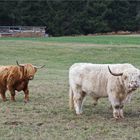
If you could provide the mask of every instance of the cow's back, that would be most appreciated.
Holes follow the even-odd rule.
[[[8,84],[4,82],[10,81],[8,80],[11,79],[12,76],[12,81],[16,80],[16,77],[19,77],[19,73],[20,69],[18,66],[8,65],[10,66],[0,66],[0,84],[5,84],[3,83]]]

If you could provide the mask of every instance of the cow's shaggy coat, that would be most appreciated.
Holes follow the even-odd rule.
[[[37,67],[32,65],[33,64],[18,64],[18,62],[16,63],[19,65],[2,66],[0,66],[0,93],[3,100],[4,101],[8,100],[7,99],[5,94],[6,90],[9,90],[11,94],[11,100],[14,101],[15,101],[15,91],[22,91],[23,89],[25,96],[24,100],[25,102],[29,101],[29,91],[28,86],[29,80],[31,80],[33,79],[35,74],[37,70]]]
[[[116,118],[123,118],[123,109],[124,103],[128,100],[134,90],[135,91],[140,85],[140,71],[132,65],[130,64],[101,64],[81,63],[77,63],[73,65],[72,65],[69,70],[69,86],[70,84],[69,92],[69,96],[70,108],[74,107],[77,115],[82,113],[82,109],[83,99],[84,99],[86,95],[90,95],[94,99],[95,105],[100,97],[108,97],[113,109],[113,116]],[[110,70],[109,68],[108,66],[110,66]]]

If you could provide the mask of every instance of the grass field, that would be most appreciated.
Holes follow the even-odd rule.
[[[84,111],[82,116],[76,116],[74,112],[69,110],[68,103],[68,72],[69,68],[73,63],[78,62],[105,63],[131,63],[140,69],[140,36],[81,36],[77,37],[61,37],[39,38],[0,38],[0,65],[5,65],[16,64],[16,59],[21,63],[31,63],[38,66],[46,64],[46,67],[37,71],[34,81],[30,81],[29,87],[30,91],[30,103],[24,104],[23,100],[24,94],[21,92],[16,95],[16,102],[11,102],[9,92],[7,92],[8,101],[3,103],[0,98],[0,140],[140,140],[140,90],[137,91],[130,103],[126,105],[124,110],[125,120],[117,121],[112,118],[112,110],[109,109],[110,104],[107,98],[99,100],[99,104],[95,107],[93,106],[92,99],[88,96],[84,104]]]

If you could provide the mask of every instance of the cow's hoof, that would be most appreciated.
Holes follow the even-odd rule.
[[[76,114],[77,119],[78,118],[81,118],[82,116],[82,114]]]
[[[3,99],[3,102],[9,101],[7,99]]]
[[[112,117],[114,117],[114,119],[119,120],[120,118],[120,116],[116,114]]]
[[[116,120],[119,120],[120,118],[121,117],[117,116],[113,118]]]
[[[25,104],[29,102],[29,100],[24,100],[24,102]]]
[[[10,100],[13,102],[16,102],[15,98],[14,100]]]
[[[81,116],[82,114],[83,113],[79,114],[75,114],[78,116]]]
[[[121,114],[120,119],[124,119],[124,115],[123,117]]]
[[[97,103],[93,103],[93,106],[97,106]]]
[[[81,113],[76,113],[77,116],[81,116],[82,115],[82,111]]]
[[[113,118],[117,121],[124,119],[124,116],[116,116]]]

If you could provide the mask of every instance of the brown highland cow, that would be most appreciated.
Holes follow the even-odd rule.
[[[43,67],[45,66],[38,67],[34,66],[31,64],[19,64],[17,61],[17,65],[1,66],[0,67],[0,93],[3,101],[6,101],[7,99],[5,94],[7,89],[8,90],[9,90],[11,94],[11,100],[14,101],[15,101],[15,91],[19,91],[18,92],[23,90],[25,95],[24,102],[28,102],[29,100],[29,91],[28,86],[29,80],[31,80],[33,79],[35,74],[37,70],[38,69]]]

